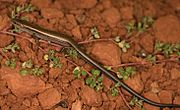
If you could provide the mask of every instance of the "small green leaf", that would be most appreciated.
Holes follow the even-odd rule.
[[[15,50],[20,50],[20,48],[18,44],[17,43],[13,43],[3,48],[3,52],[7,52],[9,50],[14,53],[17,51]]]
[[[95,82],[94,78],[90,84],[90,88],[91,87],[93,88],[96,87],[96,80]]]
[[[99,39],[100,37],[99,33],[96,27],[94,27],[90,30],[92,34],[95,39]]]
[[[32,68],[33,67],[33,63],[31,59],[30,59],[27,61],[22,63],[22,68]]]
[[[114,96],[114,97],[119,95],[119,91],[120,83],[116,83],[115,85],[110,88],[111,92],[111,95]]]
[[[92,83],[93,79],[92,77],[88,77],[86,80],[86,84],[88,85]]]
[[[9,66],[11,63],[10,59],[9,61],[8,59],[5,63],[6,66]]]
[[[98,77],[97,81],[100,82],[104,81],[103,80],[103,76],[99,76],[101,77]]]
[[[83,76],[87,76],[87,72],[84,70],[83,69],[81,73]]]
[[[108,70],[112,70],[112,67],[110,66],[103,66]]]
[[[24,76],[30,73],[29,72],[27,69],[21,69],[20,71],[20,75]]]
[[[124,68],[120,67],[119,69],[119,73],[118,71],[117,74],[118,78],[125,80],[127,80],[130,76],[135,74],[136,70],[134,67],[126,67]]]
[[[95,77],[100,75],[101,71],[100,70],[96,70],[94,69],[90,72],[92,72],[93,76],[95,76]]]
[[[76,78],[80,78],[80,67],[76,67],[73,71],[74,75]]]
[[[5,65],[11,67],[9,68],[15,69],[16,67],[16,59],[8,59],[5,63]]]
[[[95,88],[97,92],[98,91],[103,89],[103,87],[102,83],[98,83]]]
[[[38,76],[42,75],[44,73],[44,69],[39,67],[36,67],[32,69],[31,74]]]
[[[156,56],[150,54],[151,55],[149,55],[145,58],[149,61],[154,62],[156,61]]]

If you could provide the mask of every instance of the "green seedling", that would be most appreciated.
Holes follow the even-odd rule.
[[[122,50],[122,52],[125,52],[123,53],[127,52],[127,50],[131,47],[129,43],[124,40],[121,40],[119,36],[118,35],[115,39],[115,41],[117,44]]]
[[[87,76],[87,72],[82,68],[78,66],[79,67],[74,68],[73,73],[76,79],[77,78],[81,78],[82,76],[86,77]]]
[[[35,67],[31,69],[25,68],[21,69],[19,73],[20,73],[20,75],[24,76],[30,74],[37,76],[39,76],[43,74],[44,73],[44,69],[39,67]]]
[[[3,48],[3,52],[7,52],[10,51],[14,53],[18,50],[20,50],[20,46],[16,43],[11,43],[11,44]]]
[[[14,26],[14,28],[10,30],[12,33],[20,33],[22,31],[16,26]]]
[[[8,59],[5,63],[5,65],[11,68],[11,69],[15,69],[17,65],[16,60],[15,58],[11,59]]]
[[[29,60],[22,63],[22,68],[32,68],[33,67],[33,63],[31,59],[29,59]]]
[[[31,4],[26,4],[24,5],[15,7],[13,11],[11,13],[11,18],[15,18],[20,17],[20,19],[24,20],[29,21],[29,18],[26,16],[19,16],[23,13],[27,13],[34,12],[36,9],[37,11],[37,8]],[[19,33],[20,32],[19,27],[18,29],[15,25],[14,27],[15,28],[10,31],[13,32]]]
[[[103,66],[107,69],[105,70],[110,70],[108,71],[112,70],[112,67],[110,66]]]
[[[153,25],[154,21],[154,19],[153,18],[149,16],[144,16],[146,17],[143,17],[141,22],[138,22],[137,27],[138,32],[140,32],[141,33],[145,31]]]
[[[154,63],[155,61],[156,63],[156,56],[149,54],[146,58],[147,60]]]
[[[24,76],[28,74],[30,74],[30,70],[26,69],[21,69],[19,72],[20,75]]]
[[[54,68],[61,68],[62,67],[62,63],[60,62],[60,58],[54,55],[58,52],[54,50],[50,50],[49,53],[44,55],[44,60],[49,61],[50,61],[50,63],[49,67]]]
[[[140,33],[144,32],[145,31],[153,25],[154,21],[154,19],[153,18],[149,16],[144,16],[146,17],[143,17],[141,21],[137,23],[133,20],[128,23],[126,27],[126,28],[128,35],[131,35],[134,30],[136,30]]]
[[[118,73],[117,71],[117,75],[120,79],[127,80],[128,78],[136,73],[136,69],[133,67],[124,67],[126,68],[120,67]]]
[[[62,52],[64,52],[65,56],[68,56],[74,59],[77,59],[78,57],[78,53],[75,49],[71,47],[66,47],[68,48],[64,48],[63,47]]]
[[[135,21],[133,20],[129,22],[127,26],[125,26],[125,27],[129,36],[130,35],[132,34],[132,30],[133,32],[136,28],[135,23]]]
[[[115,85],[110,88],[111,92],[111,95],[114,96],[114,97],[119,95],[119,91],[120,83],[116,83]]]
[[[176,53],[178,56],[180,52],[180,44],[176,44],[164,43],[158,42],[155,44],[155,48],[156,52],[161,52],[167,57],[169,57],[171,54]]]
[[[130,105],[134,107],[135,106],[141,107],[140,108],[140,110],[145,110],[145,108],[143,106],[143,101],[142,100],[138,100],[138,98],[136,97],[132,97],[134,98],[130,101]]]
[[[77,59],[78,57],[78,52],[73,48],[68,48],[67,51],[67,55],[72,58]]]
[[[99,33],[97,27],[94,27],[90,29],[91,34],[92,34],[95,39],[99,39],[100,38],[100,34]]]
[[[39,67],[36,67],[31,70],[31,74],[38,76],[42,75],[44,73],[44,69]]]
[[[17,18],[15,17],[21,16],[19,15],[25,12],[29,13],[35,11],[36,9],[36,7],[31,4],[25,4],[25,5],[14,7],[16,8],[12,11],[11,16],[13,18]]]
[[[88,76],[86,79],[86,84],[90,86],[90,87],[95,89],[97,91],[102,90],[104,86],[102,82],[103,80],[103,76],[102,76],[100,71],[98,70],[93,69],[91,72],[92,74],[92,76]]]
[[[18,72],[23,76],[24,76],[28,74],[33,74],[31,75],[39,76],[43,74],[44,72],[43,68],[38,67],[33,65],[33,63],[31,59],[28,60],[24,62],[23,62],[21,66],[22,66],[22,69]]]

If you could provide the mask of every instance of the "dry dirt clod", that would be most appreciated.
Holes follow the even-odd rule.
[[[172,103],[173,98],[173,94],[172,91],[162,90],[158,95],[161,103]]]
[[[80,28],[81,27],[77,26],[73,28],[71,32],[72,34],[75,38],[75,39],[80,40],[82,39],[82,35],[80,29]]]
[[[133,19],[133,7],[124,7],[120,9],[121,14],[123,19],[125,20],[129,20]]]
[[[160,101],[157,95],[151,92],[148,92],[144,94],[145,97],[157,102],[161,102]],[[156,107],[145,103],[144,106],[145,109],[150,110],[159,110],[159,107]]]
[[[95,43],[92,47],[92,51],[91,51],[96,58],[102,63],[105,65],[117,65],[121,63],[121,58],[120,60],[121,53],[120,49],[116,46],[118,45],[116,45],[111,42],[97,42],[99,43]]]
[[[141,78],[139,74],[137,72],[136,75],[135,75],[131,78],[130,78],[124,82],[126,83],[137,92],[139,93],[142,92],[142,91],[144,87],[143,82],[142,83]]]
[[[11,23],[9,22],[11,22],[9,17],[6,15],[0,15],[0,30],[8,29],[11,25]]]
[[[54,8],[44,8],[41,10],[41,14],[44,18],[48,19],[52,19],[57,18],[55,19],[60,18],[61,18],[65,15],[64,14],[61,10]]]
[[[79,6],[82,8],[88,9],[93,7],[97,4],[97,0],[80,0],[80,2]]]
[[[49,77],[52,78],[57,78],[62,71],[61,68],[51,68],[49,71]]]
[[[38,97],[40,103],[43,109],[49,109],[56,105],[56,103],[57,105],[61,98],[61,95],[56,88],[51,88],[49,89],[48,89],[45,91],[39,94]]]
[[[42,0],[44,1],[40,0],[31,0],[31,4],[32,4],[40,9],[44,8],[48,8],[48,7],[52,6],[52,4],[51,0]]]
[[[88,105],[91,106],[100,106],[102,103],[102,99],[101,94],[95,91],[94,89],[87,86],[86,85],[83,89],[82,87],[81,95],[82,101],[83,103]]]
[[[174,99],[173,103],[176,104],[180,104],[180,96],[176,96]],[[177,110],[178,110],[178,109],[177,108]]]
[[[8,45],[13,41],[14,41],[14,37],[9,35],[4,34],[0,34],[0,48],[2,48]]]
[[[152,53],[154,50],[154,37],[152,35],[148,34],[147,34],[143,36],[142,37],[140,41],[140,44],[147,52]]]
[[[0,70],[1,75],[3,75],[3,80],[4,78],[7,82],[8,86],[15,95],[19,97],[26,97],[32,95],[34,95],[45,89],[45,84],[40,78],[33,76],[24,76],[24,77],[19,74],[19,70],[18,68],[13,70],[14,69],[12,69],[8,67],[2,66],[2,68]]]
[[[157,39],[157,40],[167,43],[165,42],[172,43],[180,43],[180,37],[179,39],[180,31],[180,23],[179,19],[175,16],[171,15],[167,15],[167,16],[160,17],[155,23],[154,25],[155,35]]]
[[[116,8],[112,7],[112,8],[107,9],[103,12],[102,13],[101,17],[102,15],[102,17],[110,27],[115,27],[117,23],[118,23],[120,19],[120,15],[118,10]]]
[[[175,80],[179,78],[180,78],[180,70],[175,68],[174,68],[170,71],[171,75],[171,79],[175,79]]]
[[[82,110],[82,102],[78,100],[76,100],[72,105],[72,109],[70,110]]]

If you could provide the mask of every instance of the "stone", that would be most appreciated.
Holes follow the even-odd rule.
[[[81,27],[77,26],[71,30],[72,35],[77,39],[79,40],[82,39],[82,35],[80,29],[80,28]]]
[[[14,37],[9,35],[4,34],[0,34],[0,48],[2,48],[8,45],[13,41],[14,41]]]
[[[112,5],[112,4],[110,0],[103,0],[102,3],[104,8],[107,9],[113,6]]]
[[[109,100],[107,94],[104,92],[102,92],[102,98],[104,102],[107,102]]]
[[[171,75],[171,79],[175,79],[175,80],[179,78],[180,78],[180,70],[176,69],[177,68],[172,68],[170,71]]]
[[[152,35],[148,34],[147,33],[144,37],[143,35],[140,41],[140,45],[145,49],[143,50],[147,51],[148,53],[152,53],[154,50],[154,37]]]
[[[101,17],[102,15],[102,17],[110,27],[115,27],[117,23],[118,23],[120,19],[120,15],[118,10],[115,8],[109,8],[107,9],[103,12],[102,13]]]
[[[28,107],[32,106],[31,105],[31,103],[29,99],[25,99],[22,103],[24,103],[22,104]]]
[[[159,93],[161,89],[160,88],[157,82],[153,82],[150,84],[151,88],[151,92],[155,93]]]
[[[121,54],[121,52],[118,46],[111,42],[99,42],[97,43],[96,43],[92,45],[92,49],[91,53],[97,58],[94,59],[96,59],[105,65],[116,65],[121,64],[121,58],[120,60]]]
[[[110,89],[112,84],[113,84],[113,81],[108,78],[108,77],[103,74],[103,83],[106,89],[109,90]]]
[[[173,97],[173,92],[172,91],[162,90],[158,95],[161,103],[172,103],[173,98],[172,95]]]
[[[38,77],[29,75],[25,76],[21,76],[19,73],[19,68],[17,67],[16,69],[12,69],[8,67],[2,66],[1,70],[0,68],[0,73],[3,77],[2,78],[6,80],[8,85],[8,88],[10,88],[13,94],[14,94],[19,97],[25,97],[29,96],[34,95],[44,90],[45,90],[45,83]]]
[[[133,76],[127,80],[125,80],[125,83],[128,85],[137,92],[139,93],[142,92],[142,91],[144,87],[143,82],[142,83],[141,78],[139,74],[137,72],[137,74]]]
[[[115,110],[116,104],[114,102],[110,101],[108,102],[103,102],[102,106],[101,106],[100,110]]]
[[[57,18],[61,18],[65,15],[64,14],[61,10],[54,8],[44,8],[41,10],[41,14],[44,18],[49,19]]]
[[[31,4],[32,4],[40,9],[44,8],[48,8],[48,7],[52,6],[52,4],[51,0],[42,0],[44,1],[40,0],[31,0]]]
[[[179,39],[180,31],[180,23],[179,19],[175,16],[171,15],[169,15],[162,17],[158,18],[154,25],[155,35],[157,39],[158,40],[162,42],[169,43],[180,43],[180,37]]]
[[[11,25],[11,21],[9,17],[6,15],[0,15],[0,30],[8,29]],[[1,41],[1,40],[0,39],[0,41]],[[0,42],[0,44],[1,44],[1,43]]]
[[[61,68],[50,68],[49,73],[49,77],[52,78],[57,78],[62,71]]]
[[[82,80],[76,79],[72,81],[71,84],[75,89],[78,89],[84,87],[84,82]]]
[[[160,103],[160,101],[157,95],[158,94],[155,94],[151,92],[146,92],[144,95],[145,97],[156,102]],[[157,107],[150,105],[146,103],[144,103],[144,108],[148,110],[159,110],[159,107]]]
[[[65,1],[63,0],[58,2],[62,3],[61,4],[63,8],[70,9],[89,9],[93,7],[97,4],[97,0],[67,0]]]
[[[176,96],[174,99],[173,103],[176,104],[180,104],[180,96]],[[177,108],[177,110],[178,110],[178,109]]]
[[[97,4],[97,0],[80,0],[80,3],[79,0],[77,2],[81,4],[79,4],[81,8],[89,9],[93,7]]]
[[[72,105],[72,106],[71,110],[82,110],[82,102],[80,100],[76,100]]]
[[[133,7],[124,7],[120,9],[121,14],[122,18],[126,20],[130,20],[133,19]]]
[[[54,105],[58,104],[59,100],[60,102],[61,96],[61,95],[56,88],[52,88],[48,89],[38,95],[38,99],[43,109],[49,109],[53,107]]]
[[[102,103],[102,98],[100,93],[95,91],[94,89],[87,86],[85,86],[82,88],[81,95],[82,101],[83,103],[88,105],[91,106],[100,106]]]
[[[69,14],[67,15],[66,16],[66,17],[68,21],[69,22],[74,26],[78,25],[77,24],[77,22],[75,16],[73,14]]]
[[[178,0],[167,0],[168,4],[169,2],[172,7],[173,8],[178,11],[179,9],[180,11],[180,1]]]

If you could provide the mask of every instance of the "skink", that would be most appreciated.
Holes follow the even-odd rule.
[[[72,38],[72,37],[59,32],[52,31],[39,26],[37,24],[33,24],[27,21],[18,19],[12,19],[13,25],[14,25],[21,30],[31,34],[33,34],[39,38],[58,44],[62,45],[62,44],[66,46],[72,46],[86,61],[90,63],[97,68],[102,71],[102,73],[106,75],[108,78],[112,80],[116,83],[120,83],[123,88],[136,97],[151,105],[156,106],[161,108],[161,109],[165,107],[174,108],[180,108],[180,105],[176,104],[167,104],[155,102],[153,101],[148,99],[141,95],[131,88],[116,76],[112,74],[102,66],[99,64],[84,52],[83,52],[79,46]]]

